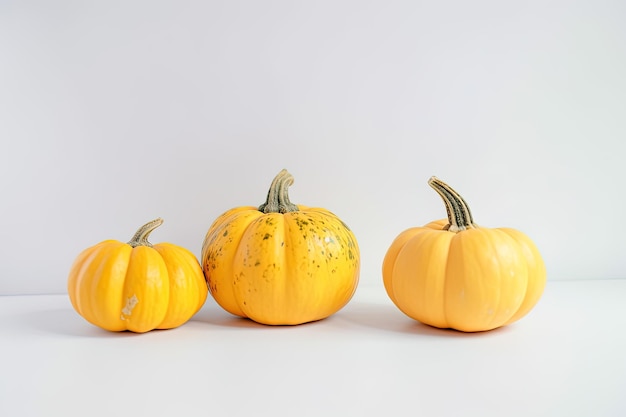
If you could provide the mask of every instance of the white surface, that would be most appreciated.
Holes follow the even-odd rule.
[[[0,226],[0,294],[62,293],[71,263],[81,250],[104,239],[129,239],[139,225],[160,216],[167,221],[153,240],[177,243],[199,255],[202,238],[215,217],[234,206],[262,203],[274,174],[286,167],[295,177],[292,201],[331,209],[353,229],[362,247],[364,285],[378,285],[383,254],[400,231],[446,216],[443,205],[425,181],[435,174],[462,192],[480,225],[516,227],[531,236],[545,256],[550,279],[626,278],[626,257],[622,256],[623,237],[614,230],[615,211],[626,205],[623,189],[626,171],[622,158],[626,151],[626,11],[624,2],[605,0],[502,1],[336,0],[300,1],[294,0],[144,1],[5,0],[0,2]]]
[[[143,334],[109,333],[89,325],[73,311],[66,296],[0,296],[0,370],[0,415],[5,416],[294,416],[406,416],[615,417],[626,416],[626,280],[550,282],[538,307],[518,323],[492,332],[470,334],[434,329],[413,321],[395,309],[382,290],[360,289],[349,306],[327,320],[294,327],[268,327],[232,317],[209,300],[196,317],[178,329]]]

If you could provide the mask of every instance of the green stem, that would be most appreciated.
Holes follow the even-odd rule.
[[[147,223],[138,229],[134,236],[128,243],[131,247],[144,246],[152,247],[152,244],[148,241],[148,237],[151,232],[158,227],[163,223],[163,219],[159,218]]]
[[[293,176],[286,171],[288,170],[282,169],[276,176],[272,182],[265,203],[259,206],[258,210],[266,214],[269,213],[285,213],[299,211],[298,206],[290,202],[288,194],[288,187],[293,184],[294,180]]]
[[[429,179],[428,183],[442,198],[446,207],[448,219],[448,225],[444,229],[455,233],[461,231],[478,227],[474,222],[469,207],[465,201],[457,192],[444,182],[433,176]]]

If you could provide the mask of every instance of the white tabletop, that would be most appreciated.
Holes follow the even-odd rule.
[[[511,326],[478,335],[434,329],[411,320],[394,307],[381,288],[360,288],[349,305],[332,317],[316,323],[290,327],[271,327],[236,318],[221,310],[210,297],[202,310],[191,321],[177,329],[139,334],[106,332],[89,324],[74,312],[66,295],[18,296],[0,297],[0,416],[288,416],[509,416],[626,416],[626,280],[549,282],[542,300],[528,316]]]

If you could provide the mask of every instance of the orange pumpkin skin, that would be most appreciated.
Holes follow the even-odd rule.
[[[469,217],[467,224],[459,229],[454,214],[454,207],[447,205],[449,218],[432,222],[422,227],[411,228],[401,233],[390,246],[383,261],[383,281],[387,294],[397,307],[408,316],[423,323],[440,328],[450,328],[467,332],[486,331],[510,324],[525,316],[536,304],[542,295],[546,281],[546,269],[540,253],[532,241],[521,232],[508,228],[491,229],[475,226],[465,202],[461,199],[455,208],[465,208]]]
[[[281,201],[267,210],[251,206],[238,207],[227,211],[215,220],[206,234],[202,249],[201,262],[209,287],[210,293],[219,305],[231,314],[248,318],[265,325],[295,325],[323,319],[337,312],[347,304],[355,292],[358,283],[360,264],[359,248],[354,234],[337,216],[325,209],[292,204],[288,201],[287,188],[294,179],[284,170],[275,178],[267,201]]]
[[[130,331],[142,333],[155,329],[169,329],[177,327],[188,321],[203,306],[208,294],[208,289],[199,263],[195,256],[185,248],[169,243],[150,244],[147,240],[148,234],[163,221],[160,218],[141,227],[131,242],[125,243],[115,240],[106,240],[86,249],[80,253],[72,265],[68,279],[68,292],[73,308],[90,323],[109,331]]]

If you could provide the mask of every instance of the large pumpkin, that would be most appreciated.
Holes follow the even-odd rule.
[[[162,223],[162,219],[157,219],[141,227],[129,242],[125,243],[115,240],[106,240],[84,250],[76,259],[70,271],[68,282],[68,291],[71,302],[76,311],[92,324],[111,331],[121,331],[128,330],[140,333],[156,329],[167,329],[177,327],[189,320],[203,305],[209,292],[198,259],[185,248],[169,243],[151,244],[148,240],[149,234]]]
[[[477,226],[464,199],[448,185],[433,176],[428,183],[442,196],[449,218],[406,230],[395,239],[388,250],[383,262],[383,279],[387,294],[399,309],[411,318],[435,327],[448,328],[469,332],[490,330],[517,321],[531,310],[541,297],[546,281],[546,270],[540,253],[531,240],[521,232],[508,228],[486,228]]]
[[[334,214],[324,208],[313,208],[294,204],[289,201],[288,188],[293,182],[293,177],[283,169],[273,180],[265,203],[258,207],[253,206],[237,207],[226,212],[216,219],[207,232],[202,248],[201,263],[212,295],[219,305],[232,314],[249,318],[259,323],[275,325],[294,325],[326,318],[341,309],[351,298],[357,286],[360,261],[357,241],[350,229]]]

